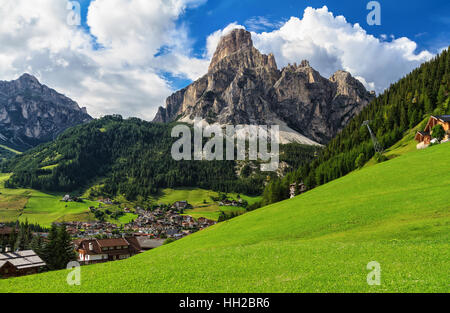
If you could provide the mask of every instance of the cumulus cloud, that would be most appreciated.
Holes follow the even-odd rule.
[[[95,116],[114,113],[152,119],[158,106],[163,105],[165,99],[173,90],[161,72],[170,71],[173,75],[194,79],[207,69],[207,60],[191,58],[190,44],[187,32],[183,25],[177,25],[177,20],[188,7],[194,7],[202,4],[207,0],[95,0],[90,3],[87,19],[90,33],[83,28],[71,26],[67,22],[68,11],[66,2],[59,0],[36,0],[32,5],[26,0],[5,0],[0,7],[0,78],[5,79],[15,79],[25,71],[35,75],[43,82],[77,101],[80,105],[87,106],[89,113]],[[158,54],[161,47],[166,47],[167,53],[162,55]]]
[[[157,109],[174,90],[163,74],[194,80],[206,73],[210,61],[221,37],[235,28],[246,28],[238,23],[232,23],[226,27],[211,34],[207,39],[205,53],[202,58],[194,58],[188,28],[179,21],[186,9],[202,5],[207,0],[95,0],[90,3],[87,19],[89,30],[67,24],[68,9],[64,0],[37,0],[31,5],[29,0],[3,0],[0,9],[0,80],[12,80],[26,72],[36,75],[42,82],[74,99],[94,116],[116,113],[148,119],[152,119]],[[376,38],[368,33],[358,24],[352,25],[342,16],[335,16],[324,7],[319,9],[307,8],[302,18],[293,17],[284,23],[275,25],[266,18],[254,18],[246,21],[246,25],[251,29],[255,46],[264,53],[274,52],[280,67],[306,58],[323,75],[328,76],[340,69],[348,70],[369,88],[380,91],[432,56],[428,51],[416,53],[417,44],[407,38]],[[269,32],[262,32],[259,27],[277,28]]]
[[[319,9],[305,8],[303,18],[292,17],[279,28],[270,32],[264,32],[260,33],[252,32],[252,36],[255,46],[263,53],[274,53],[279,67],[284,66],[290,63],[298,62],[305,59],[324,76],[330,76],[339,69],[347,70],[360,80],[368,88],[380,92],[422,63],[430,59],[433,55],[428,51],[416,52],[417,44],[413,41],[405,37],[387,40],[387,35],[380,39],[369,34],[358,24],[351,25],[343,16],[335,16],[325,6]],[[222,31],[217,31],[208,38],[208,54],[215,49],[213,43],[217,43],[217,35]],[[243,28],[244,26],[234,23],[227,26],[222,32],[228,32],[235,28]]]

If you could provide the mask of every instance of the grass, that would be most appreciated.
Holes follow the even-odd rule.
[[[48,227],[54,222],[73,221],[91,221],[96,219],[89,211],[89,206],[98,206],[98,202],[86,201],[82,203],[72,202],[66,203],[61,201],[63,194],[46,193],[30,189],[8,189],[4,188],[4,182],[9,178],[10,174],[0,174],[0,222],[23,221],[27,220],[31,223],[36,223]]]
[[[428,121],[428,117],[427,119],[423,121],[418,125],[412,129],[409,130],[405,133],[403,138],[395,144],[386,150],[385,149],[384,155],[389,159],[393,159],[400,156],[417,150],[417,144],[418,144],[415,140],[415,136],[419,130],[423,130],[424,126],[422,125]],[[374,156],[370,161],[366,163],[365,167],[370,166],[377,164]]]
[[[154,200],[158,203],[171,204],[177,201],[186,201],[193,206],[193,210],[186,210],[184,214],[197,218],[203,217],[217,221],[221,211],[227,212],[239,212],[244,213],[246,209],[238,207],[219,206],[219,204],[211,199],[211,197],[217,197],[218,193],[213,191],[196,188],[178,188],[176,189],[164,189],[161,196]],[[261,200],[261,197],[252,197],[243,195],[239,195],[242,199],[247,201],[250,205]],[[237,200],[238,194],[234,193],[228,194],[229,199]]]
[[[69,286],[66,282],[67,271],[59,271],[0,281],[0,292],[256,292],[449,292],[448,273],[450,266],[450,205],[448,195],[450,183],[450,143],[406,154],[389,161],[356,171],[344,177],[317,188],[293,199],[271,205],[209,228],[173,243],[131,258],[127,260],[83,267],[81,273],[81,286]],[[381,264],[381,286],[368,286],[366,278],[369,273],[366,267],[372,260]]]
[[[23,153],[16,150],[4,145],[0,145],[0,147],[11,152],[15,154],[21,154]]]
[[[72,202],[61,202],[64,193],[52,193],[42,192],[30,189],[8,189],[4,188],[4,182],[9,178],[10,174],[0,174],[0,222],[9,222],[18,220],[23,221],[27,220],[31,223],[35,223],[48,227],[54,222],[89,221],[95,221],[95,216],[90,212],[89,207],[99,207],[99,202],[86,200],[82,203]],[[211,196],[218,196],[217,192],[193,188],[185,188],[181,189],[166,189],[162,191],[162,196],[156,199],[158,203],[172,203],[182,200],[186,200],[195,207],[184,214],[193,216],[194,218],[205,217],[213,220],[217,220],[221,210],[228,212],[236,211],[244,213],[246,209],[231,207],[221,207],[216,203],[212,201]],[[137,218],[136,214],[127,213],[116,220],[106,215],[106,221],[115,224],[126,224]],[[102,204],[102,210],[110,210],[111,212],[122,211],[118,206]],[[260,197],[250,197],[242,195],[240,196],[246,200],[251,204],[260,200]],[[237,194],[228,194],[230,198],[237,199]],[[47,168],[56,167],[54,165]],[[203,200],[207,201],[206,205]]]

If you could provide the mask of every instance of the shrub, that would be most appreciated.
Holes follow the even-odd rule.
[[[176,241],[176,239],[172,238],[168,238],[164,241],[163,245],[166,245]]]
[[[357,158],[355,161],[355,166],[358,168],[362,168],[364,166],[365,162],[365,158],[363,153],[361,153]]]
[[[441,124],[440,126],[439,124],[434,127],[433,126],[432,133],[433,137],[439,140],[440,141],[442,141],[445,136],[445,131]]]
[[[378,152],[378,153],[375,154],[375,159],[377,163],[381,163],[389,160],[388,159],[384,154]]]

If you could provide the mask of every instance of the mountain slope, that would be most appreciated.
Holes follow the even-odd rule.
[[[92,120],[92,119],[87,113],[85,108],[80,108],[77,103],[42,84],[34,77],[28,74],[24,74],[18,79],[10,82],[0,81],[0,143],[17,150],[24,151],[41,143],[55,139],[57,135],[69,127]]]
[[[237,192],[250,195],[260,194],[268,173],[260,173],[258,165],[246,175],[237,172],[241,165],[234,161],[175,161],[171,156],[172,145],[178,139],[170,137],[174,124],[157,124],[134,118],[124,119],[120,116],[107,116],[89,123],[70,128],[52,142],[38,146],[11,160],[6,171],[14,173],[6,183],[5,187],[24,187],[42,190],[73,192],[100,180],[105,184],[102,190],[103,195],[111,197],[120,194],[126,195],[129,200],[135,200],[138,196],[147,197],[156,193],[159,188],[190,187],[197,187],[227,192]],[[294,167],[312,160],[318,147],[294,144],[281,147],[280,162],[286,161]]]
[[[304,60],[300,65],[294,64],[278,70],[274,56],[261,54],[253,45],[250,33],[240,28],[221,38],[207,74],[187,87],[175,93],[166,100],[166,108],[160,108],[155,118],[154,122],[170,122],[176,120],[192,122],[195,117],[200,117],[212,123],[237,125],[241,124],[280,125],[282,143],[295,142],[306,144],[325,144],[330,140],[357,114],[371,101],[372,96],[359,81],[346,72],[338,71],[329,79],[324,78]]]
[[[291,175],[285,177],[280,183],[283,187],[283,193],[287,198],[289,185],[294,182],[303,181],[310,189],[338,178],[351,172],[357,168],[356,159],[360,156],[364,162],[369,161],[375,154],[372,141],[367,128],[361,124],[365,121],[370,120],[370,127],[385,150],[396,144],[411,130],[424,120],[429,120],[431,114],[438,115],[450,114],[450,54],[448,49],[430,61],[425,63],[388,88],[384,93],[380,95],[351,120],[348,124],[322,151],[321,155],[312,162],[298,169]],[[270,190],[266,189],[267,196],[265,200],[270,199]]]
[[[389,161],[357,171],[293,199],[274,204],[212,227],[174,243],[123,261],[83,267],[81,286],[67,286],[65,270],[9,280],[0,280],[0,291],[7,292],[206,292],[448,292],[448,269],[450,265],[450,208],[447,195],[450,182],[449,143],[409,153]],[[377,261],[381,266],[381,286],[367,285],[367,263]]]

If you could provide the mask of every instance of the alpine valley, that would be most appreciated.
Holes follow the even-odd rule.
[[[299,65],[293,64],[279,70],[274,55],[264,55],[254,48],[250,32],[238,28],[222,38],[213,57],[207,74],[187,87],[175,93],[167,99],[166,108],[160,108],[154,122],[167,122],[178,121],[191,123],[195,117],[200,117],[211,123],[238,125],[254,124],[259,125],[280,125],[280,139],[282,143],[296,142],[310,145],[327,143],[339,133],[352,118],[366,107],[373,98],[373,93],[367,92],[362,83],[344,71],[338,71],[328,79],[323,77],[309,65],[309,61],[303,60]]]
[[[2,156],[0,182],[0,231],[6,225],[19,231],[17,237],[2,239],[0,246],[31,247],[32,228],[51,227],[48,243],[59,233],[80,253],[94,254],[125,247],[131,251],[135,238],[157,240],[161,246],[134,256],[127,254],[119,261],[97,264],[85,263],[82,285],[68,286],[64,264],[47,268],[55,271],[11,279],[0,279],[0,292],[338,292],[448,292],[450,209],[448,202],[450,137],[450,55],[448,49],[414,70],[377,96],[349,73],[339,70],[329,78],[322,77],[306,59],[279,69],[273,54],[263,55],[254,46],[250,32],[238,28],[221,38],[206,74],[169,97],[152,122],[115,115],[94,119],[74,101],[39,83],[37,79],[27,74],[12,82],[0,82],[0,136]],[[260,172],[260,161],[174,161],[171,156],[171,147],[178,138],[172,138],[171,131],[179,123],[190,126],[196,117],[221,125],[281,125],[280,169],[272,173]],[[374,259],[382,263],[383,283],[375,288],[367,283],[365,268]],[[45,243],[33,241],[34,249],[53,262]],[[93,247],[101,240],[119,240],[119,245]],[[423,138],[436,137],[428,144]],[[67,225],[72,238],[63,231]],[[190,306],[190,298],[186,298],[185,306]],[[383,148],[376,151],[374,142]]]

